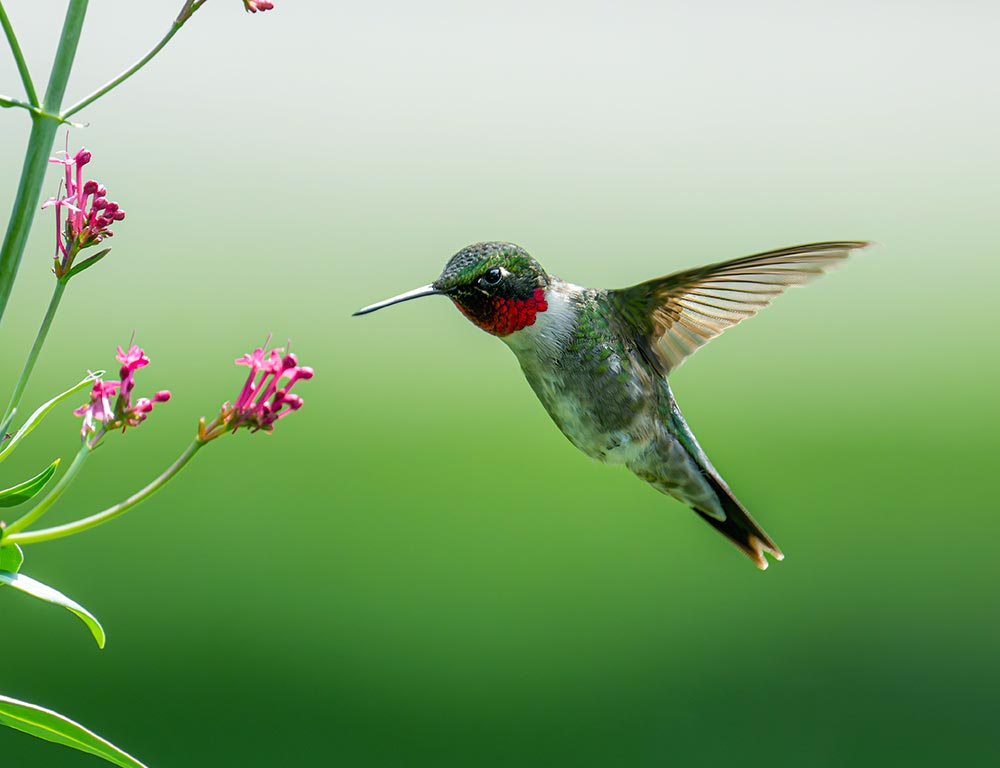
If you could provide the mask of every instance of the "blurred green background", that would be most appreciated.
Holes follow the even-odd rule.
[[[90,124],[69,139],[94,151],[92,170],[128,212],[104,264],[73,282],[24,404],[33,405],[112,358],[133,331],[154,362],[138,378],[143,394],[167,386],[175,395],[139,430],[109,439],[52,520],[93,512],[140,487],[186,446],[197,419],[236,394],[243,375],[230,361],[274,333],[318,371],[299,391],[307,405],[272,434],[220,440],[151,503],[93,533],[27,550],[26,572],[74,596],[103,619],[110,641],[100,652],[73,616],[6,590],[0,596],[0,690],[74,716],[154,766],[397,765],[995,765],[1000,755],[995,721],[1000,680],[996,478],[999,371],[995,333],[1000,113],[996,3],[459,3],[279,3],[272,14],[245,16],[238,0],[214,0],[139,77],[79,116]],[[427,300],[357,319],[354,308],[432,280],[448,256],[471,241],[518,241],[554,273],[584,285],[624,285],[686,267],[802,242],[869,237],[881,245],[709,345],[672,378],[680,404],[716,466],[789,557],[763,574],[681,505],[575,451],[547,418],[505,347],[465,322],[445,300]],[[176,4],[93,1],[67,99],[79,98],[138,58],[168,27]],[[39,216],[0,335],[5,389],[13,383],[51,290],[49,213]],[[78,421],[63,407],[2,468],[5,483],[76,451]],[[6,3],[39,81],[51,62],[63,3]],[[97,760],[2,730],[3,767],[98,766]],[[14,110],[0,114],[0,203],[9,211],[27,133],[27,118]],[[20,95],[10,56],[0,54],[0,92]]]

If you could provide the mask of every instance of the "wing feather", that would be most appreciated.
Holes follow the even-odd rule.
[[[870,244],[859,240],[810,244],[763,253],[680,272],[611,293],[628,320],[638,330],[644,346],[654,357],[664,375],[675,368],[696,350],[728,328],[755,314],[788,288],[806,283],[827,271],[854,251]]]

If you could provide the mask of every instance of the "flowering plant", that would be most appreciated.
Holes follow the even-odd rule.
[[[207,0],[185,0],[166,35],[136,64],[68,109],[62,103],[88,5],[87,0],[69,0],[65,21],[44,98],[40,100],[13,28],[0,0],[0,21],[25,89],[25,100],[0,96],[0,107],[24,109],[31,117],[31,131],[15,202],[0,253],[0,321],[8,301],[39,202],[48,163],[63,166],[57,193],[40,206],[54,211],[56,238],[52,269],[55,279],[52,297],[0,422],[0,463],[8,456],[51,410],[88,390],[85,401],[73,413],[82,419],[80,448],[70,465],[57,477],[59,458],[33,477],[0,490],[0,513],[26,503],[29,510],[8,522],[0,518],[0,585],[68,609],[85,623],[101,648],[106,638],[100,622],[85,608],[61,592],[22,573],[25,547],[81,533],[123,514],[161,489],[206,445],[241,430],[272,432],[277,421],[302,407],[303,399],[291,388],[314,375],[311,368],[300,366],[296,355],[282,348],[267,349],[267,343],[234,362],[249,367],[249,376],[234,400],[225,402],[211,421],[201,419],[191,443],[168,468],[144,487],[104,510],[46,529],[35,525],[64,495],[95,450],[114,434],[137,428],[172,397],[164,388],[145,396],[136,395],[137,373],[151,364],[145,350],[132,341],[117,348],[118,374],[107,378],[104,370],[95,370],[21,420],[19,405],[70,281],[103,260],[111,250],[105,242],[113,236],[112,228],[125,220],[124,208],[109,198],[107,188],[95,179],[85,179],[84,170],[95,158],[83,147],[71,155],[67,136],[65,150],[49,158],[58,128],[73,116],[144,68]],[[0,695],[0,724],[95,755],[118,766],[142,767],[138,760],[68,717],[31,703]],[[248,13],[274,9],[271,1],[242,0]]]

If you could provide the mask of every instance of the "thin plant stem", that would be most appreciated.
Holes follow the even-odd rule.
[[[39,106],[38,98],[28,67],[17,39],[2,2],[0,2],[0,24],[3,28],[13,55],[30,104],[35,107]]]
[[[124,82],[140,70],[151,61],[181,28],[189,17],[183,18],[179,17],[173,21],[168,32],[151,50],[131,67],[83,99],[66,110],[61,114],[64,120],[69,118]]]
[[[19,403],[45,340],[61,299],[67,283],[61,280],[57,280],[48,308],[37,333],[33,344],[26,359],[25,364],[0,423],[0,435],[6,429],[13,414]]]
[[[41,107],[33,105],[27,102],[11,98],[4,96],[0,96],[0,108],[19,108],[24,109],[34,116],[56,120],[61,123],[65,122],[71,125],[76,125],[64,120],[59,115],[51,115],[45,112]]]
[[[182,469],[205,443],[195,440],[185,450],[172,465],[154,480],[142,489],[121,502],[93,515],[62,525],[35,531],[7,533],[3,539],[4,543],[22,545],[38,543],[77,534],[107,522],[124,513],[155,493]]]
[[[38,520],[60,497],[74,480],[90,453],[92,449],[85,443],[75,457],[70,466],[51,490],[36,506],[24,515],[6,527],[3,533],[3,542],[7,543],[9,537],[23,530]]]
[[[79,124],[63,119],[60,115],[53,115],[46,112],[41,107],[35,106],[25,101],[14,99],[4,96],[0,96],[0,108],[20,108],[26,110],[31,115],[35,117],[43,118],[57,121],[59,123],[64,123],[72,127],[85,127]]]
[[[60,120],[56,118],[42,116],[32,113],[32,126],[17,192],[3,244],[0,248],[0,319],[5,310],[25,247],[41,192],[50,152]],[[43,110],[51,116],[59,113],[78,44],[89,0],[70,0],[60,40],[43,102]]]

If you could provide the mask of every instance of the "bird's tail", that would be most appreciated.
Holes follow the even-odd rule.
[[[771,554],[777,560],[783,560],[784,555],[773,541],[750,515],[725,484],[712,470],[703,468],[702,473],[716,495],[725,513],[725,519],[721,520],[693,506],[694,511],[707,522],[731,541],[752,560],[762,571],[769,565],[764,552]]]
[[[756,522],[733,494],[711,463],[687,424],[673,397],[668,384],[663,380],[665,401],[667,405],[666,421],[672,434],[691,463],[691,470],[698,472],[713,494],[724,513],[724,518],[719,516],[718,510],[704,494],[686,494],[667,489],[668,492],[685,502],[707,522],[731,541],[752,560],[762,571],[769,565],[764,553],[768,553],[778,560],[783,560],[784,555],[773,541]]]

